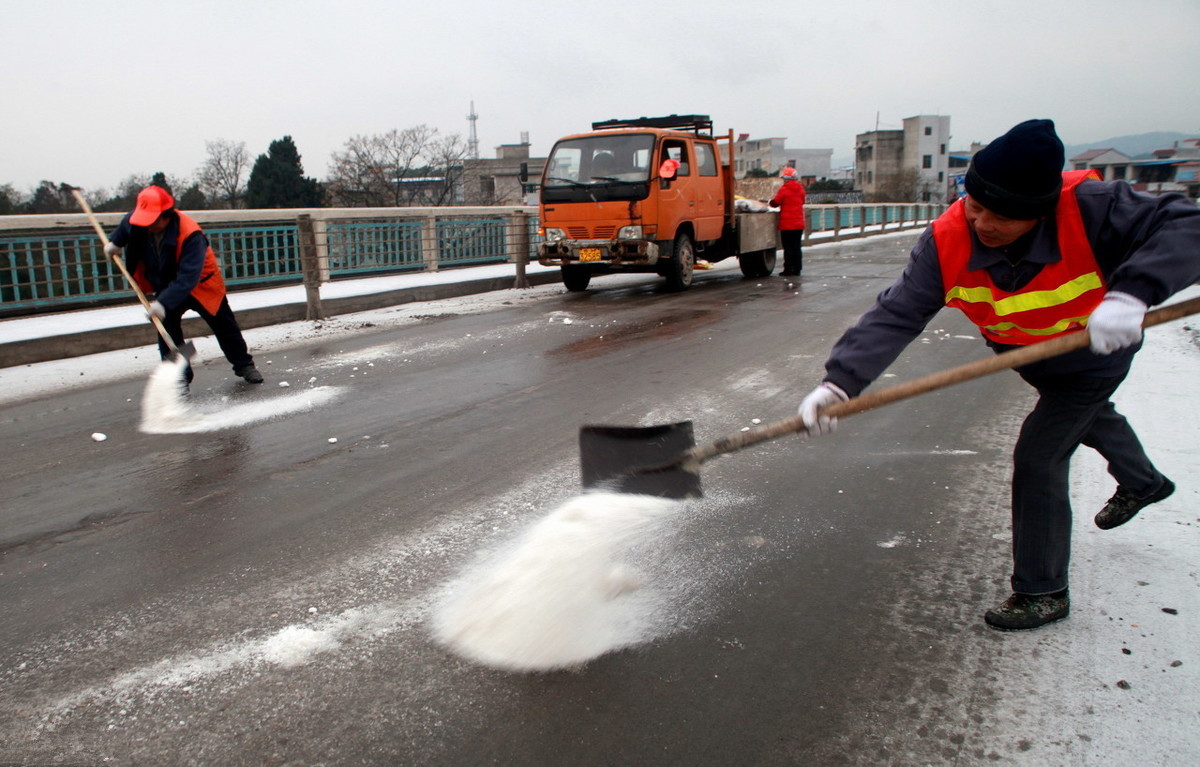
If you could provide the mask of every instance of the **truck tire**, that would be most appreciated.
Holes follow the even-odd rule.
[[[673,244],[671,256],[663,273],[666,280],[666,287],[668,291],[677,292],[685,290],[692,284],[695,264],[695,252],[691,238],[687,232],[680,232],[676,237]]]
[[[770,276],[776,266],[776,250],[772,248],[738,255],[740,268],[744,276],[748,278],[760,278]]]
[[[567,266],[565,265],[561,267],[561,275],[562,281],[567,290],[573,292],[579,292],[586,291],[590,282],[591,272],[587,267],[573,266]]]

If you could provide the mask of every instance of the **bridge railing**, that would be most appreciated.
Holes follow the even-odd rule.
[[[232,289],[329,282],[337,279],[500,263],[523,264],[536,259],[538,221],[536,206],[462,208],[287,209],[279,210],[201,211],[190,213],[203,227],[222,264],[226,283]],[[99,241],[83,213],[33,216],[0,216],[0,317],[70,309],[127,301],[130,293],[117,269],[103,254]],[[944,206],[929,204],[806,205],[809,240],[829,241],[921,226],[940,213]],[[106,230],[113,231],[124,215],[119,213],[97,215]],[[312,237],[306,239],[302,227],[308,227]],[[304,242],[313,243],[308,253]]]
[[[305,217],[311,222],[319,281],[414,271],[432,271],[461,266],[526,261],[536,252],[536,207],[473,208],[303,209],[189,212],[200,222],[221,262],[226,283],[231,289],[301,284],[305,272],[300,223]],[[103,255],[100,242],[84,215],[0,216],[0,317],[128,300],[128,289],[116,267]],[[98,214],[103,228],[113,231],[124,214]]]

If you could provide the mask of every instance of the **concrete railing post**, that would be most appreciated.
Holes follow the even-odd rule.
[[[526,271],[530,246],[530,236],[529,217],[525,211],[516,211],[510,219],[511,241],[510,247],[514,249],[509,258],[515,263],[515,275],[514,288],[524,289],[530,287]]]
[[[439,252],[437,226],[437,218],[433,215],[423,218],[422,235],[422,256],[424,264],[424,270],[428,272],[438,272]]]
[[[322,218],[318,218],[313,221],[320,280],[323,283],[330,280],[330,273],[328,233],[328,226],[326,221]]]
[[[299,247],[302,275],[306,298],[306,319],[311,321],[324,319],[320,298],[321,267],[317,251],[316,238],[313,219],[310,215],[303,214],[296,217],[299,235]]]

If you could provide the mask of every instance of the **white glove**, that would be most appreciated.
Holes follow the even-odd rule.
[[[1087,327],[1090,333],[1090,347],[1093,352],[1103,355],[1109,354],[1119,349],[1135,344],[1142,338],[1142,324],[1147,305],[1137,298],[1127,293],[1109,291],[1087,321]]]
[[[116,246],[113,242],[109,241],[104,244],[104,252],[107,257],[111,258],[114,256],[118,255],[122,252],[123,248]]]
[[[147,313],[147,318],[156,317],[161,320],[165,318],[166,311],[162,304],[156,300],[150,303],[148,312]]]
[[[823,414],[824,409],[834,404],[848,400],[848,396],[840,387],[828,382],[823,382],[805,397],[798,409],[806,428],[810,434],[821,435],[832,433],[836,429],[837,419]]]

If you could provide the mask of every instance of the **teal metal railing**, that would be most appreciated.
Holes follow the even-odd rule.
[[[93,234],[59,234],[53,237],[33,236],[0,238],[0,305],[20,304],[39,305],[47,302],[68,303],[81,300],[92,294],[114,291],[119,287],[113,280],[115,269],[97,268],[98,262],[107,262]],[[123,279],[116,273],[116,280]]]
[[[500,208],[495,216],[447,216],[442,214],[387,218],[359,219],[322,217],[318,249],[322,267],[330,279],[398,272],[508,262],[519,249],[536,261],[536,216],[528,215],[530,240],[514,247],[508,240],[516,235],[509,223],[512,212]],[[56,229],[44,231],[24,231],[7,235],[0,230],[0,314],[9,316],[56,307],[67,308],[129,299],[128,288],[122,276],[103,254],[92,229]],[[303,281],[299,225],[295,221],[261,222],[222,226],[206,223],[203,228],[222,265],[225,282],[232,288],[295,284]]]
[[[210,243],[222,264],[227,285],[257,286],[296,282],[303,273],[299,250],[299,230],[295,224],[228,228],[204,228]]]
[[[507,239],[507,226],[505,221],[490,219],[466,219],[457,218],[437,221],[437,245],[439,256],[439,265],[456,265],[489,263],[494,262],[495,253],[504,253]]]
[[[425,266],[422,244],[423,221],[373,221],[352,223],[332,222],[327,225],[328,269],[331,276],[359,275],[387,271],[422,270]]]
[[[822,232],[865,227],[912,224],[925,222],[937,217],[944,208],[942,205],[915,203],[911,204],[868,204],[822,205],[806,206],[809,233]]]
[[[313,218],[316,256],[324,280],[380,274],[512,262],[522,253],[531,263],[536,261],[538,217],[532,206],[460,209],[448,208],[372,210],[217,211],[196,214],[221,262],[226,282],[232,288],[303,283],[299,215]],[[129,300],[129,290],[120,274],[101,252],[99,241],[82,216],[0,217],[0,317]],[[839,239],[919,226],[939,215],[945,206],[929,204],[807,205],[809,238],[815,233]],[[110,231],[121,216],[104,213]]]

